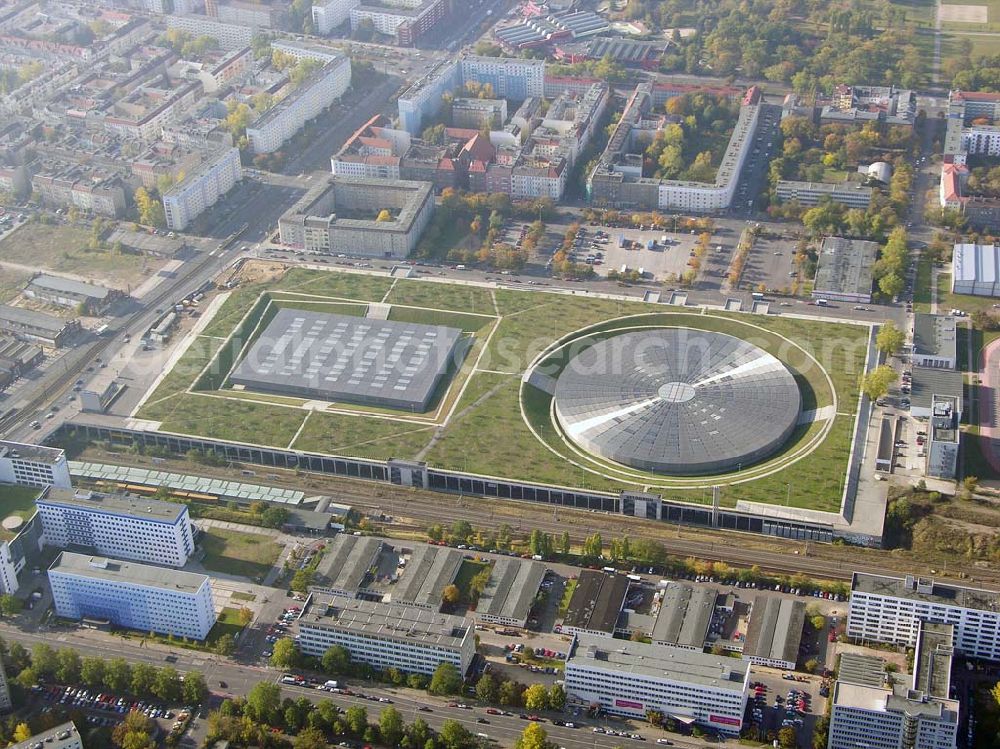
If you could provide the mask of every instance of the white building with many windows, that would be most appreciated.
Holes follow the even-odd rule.
[[[947,585],[928,579],[911,576],[899,578],[854,572],[846,634],[854,639],[915,646],[922,622],[949,624],[955,627],[954,642],[955,650],[968,658],[1000,660],[1000,594],[992,591]]]
[[[474,621],[470,618],[438,613],[432,610],[404,604],[375,602],[317,593],[311,600],[298,620],[299,648],[304,654],[319,657],[331,646],[342,646],[349,651],[352,661],[368,664],[381,670],[393,667],[407,673],[431,674],[443,662],[452,663],[463,675],[467,672],[475,653]]]
[[[883,659],[845,652],[841,657],[838,680],[833,690],[831,718],[827,749],[901,749],[955,749],[960,704],[949,696],[953,629],[950,625],[925,624],[922,628],[914,661],[914,673],[912,679],[904,675],[890,682]]]
[[[312,13],[313,23],[317,33],[323,35],[329,34],[333,30],[347,22],[350,18],[350,12],[360,4],[360,0],[314,0],[312,7]]]
[[[688,724],[693,723],[727,734],[738,734],[741,728],[746,704],[751,664],[743,661],[682,648],[611,639],[587,634],[578,634],[571,645],[565,669],[565,687],[568,701],[586,705],[598,705],[608,713],[644,720],[649,710],[659,711],[666,717]]]
[[[24,741],[10,745],[10,749],[36,749],[41,746],[47,749],[84,749],[81,737],[75,725],[71,720],[36,734]]]
[[[62,449],[46,447],[9,441],[0,441],[0,484],[5,483],[26,486],[70,488],[72,484],[65,455]]]
[[[59,548],[78,546],[92,548],[102,555],[173,567],[183,567],[194,550],[193,532],[187,507],[182,504],[143,498],[100,494],[95,492],[54,489],[37,502],[45,544]]]
[[[118,627],[204,640],[216,621],[210,581],[207,576],[135,563],[62,551],[49,568],[48,576],[56,613],[61,617],[78,620],[83,618],[105,620]]]
[[[232,147],[213,154],[206,154],[205,158],[196,169],[186,175],[182,181],[165,192],[162,198],[166,220],[169,228],[175,231],[183,231],[199,215],[212,206],[241,180],[242,176],[239,149]]]
[[[306,123],[316,117],[347,91],[351,81],[351,63],[348,57],[339,54],[316,71],[296,89],[256,119],[247,129],[246,133],[252,154],[273,153],[297,133]]]

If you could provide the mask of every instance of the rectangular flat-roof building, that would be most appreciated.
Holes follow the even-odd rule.
[[[955,400],[960,418],[962,402],[964,391],[964,379],[962,373],[957,370],[917,366],[911,368],[911,391],[910,395],[911,405],[910,411],[912,416],[918,418],[930,418],[932,410],[932,403],[934,396],[948,397]]]
[[[931,413],[927,431],[929,431],[925,473],[930,476],[946,479],[955,479],[958,475],[958,458],[960,446],[960,428],[958,416],[959,412],[958,405],[953,397],[934,395],[932,401]]]
[[[569,700],[599,706],[608,713],[644,720],[649,710],[660,711],[665,717],[689,724],[693,723],[726,734],[738,734],[742,725],[751,666],[744,661],[680,648],[617,640],[579,633],[571,644],[565,668],[565,689]]]
[[[72,484],[67,461],[63,449],[2,440],[0,444],[0,484],[4,483],[42,487],[52,486],[64,489],[70,488]]]
[[[366,663],[380,670],[396,668],[408,673],[432,674],[442,662],[453,663],[462,675],[466,674],[475,654],[475,638],[474,623],[470,618],[444,614],[413,606],[396,603],[382,603],[316,593],[297,621],[300,649],[307,655],[319,657],[331,646],[338,645],[348,649],[353,662]]]
[[[779,180],[776,186],[776,194],[781,202],[796,202],[803,206],[815,206],[826,200],[851,208],[866,209],[870,206],[874,192],[873,188],[854,182],[829,183],[786,180]]]
[[[43,301],[52,304],[73,309],[81,308],[85,314],[101,314],[114,300],[123,296],[122,292],[97,285],[51,275],[39,274],[30,280],[23,292],[26,297]]]
[[[401,579],[394,588],[389,599],[394,603],[401,603],[436,611],[441,607],[443,589],[454,582],[463,561],[463,554],[460,550],[423,544],[416,547],[408,559]]]
[[[48,576],[56,612],[61,617],[78,620],[85,618],[105,620],[118,627],[204,640],[216,621],[210,582],[207,576],[135,563],[62,551],[49,568]]]
[[[437,388],[449,369],[462,336],[461,330],[448,327],[378,320],[285,308],[280,309],[230,375],[231,382],[249,389],[335,401],[359,403],[419,412],[426,411]]]
[[[58,548],[85,547],[105,556],[182,568],[194,550],[193,533],[187,506],[183,504],[129,496],[68,489],[50,489],[44,498],[37,501],[45,543]]]
[[[314,583],[311,589],[322,593],[353,598],[366,588],[371,570],[377,565],[378,559],[385,545],[383,541],[375,537],[338,534],[328,546],[315,571]]]
[[[926,313],[916,313],[914,318],[912,360],[914,366],[955,369],[957,358],[957,341],[956,318],[951,315],[938,315]]]
[[[751,610],[743,652],[743,658],[753,664],[791,670],[795,667],[801,643],[805,618],[805,602],[772,596],[761,595],[756,597]]]
[[[954,649],[969,658],[1000,660],[1000,594],[993,591],[953,586],[914,576],[899,578],[855,572],[853,576],[847,627],[847,635],[854,639],[915,646],[922,622],[950,624],[955,627]]]
[[[883,661],[876,657],[853,654],[842,654],[838,680],[833,690],[828,749],[897,749],[904,746],[914,749],[955,749],[960,704],[949,695],[952,654],[952,625],[923,624],[918,641],[912,680],[892,684],[887,681]]]
[[[592,570],[582,570],[562,624],[562,633],[567,634],[589,634],[612,637],[629,587],[628,578],[624,575]]]
[[[813,299],[825,299],[861,303],[871,302],[873,277],[873,269],[879,247],[875,242],[848,239],[839,237],[826,237],[821,244],[812,294]]]
[[[546,566],[541,562],[502,557],[496,561],[489,581],[479,598],[475,614],[476,619],[481,622],[523,628],[527,626],[528,618],[546,571]]]
[[[993,297],[1000,296],[1000,245],[989,245],[969,243],[954,244],[952,263],[952,293]]]
[[[77,320],[68,321],[45,313],[7,305],[0,305],[0,331],[5,332],[21,340],[36,342],[48,347],[58,347],[81,329]]]
[[[9,749],[36,749],[41,746],[47,749],[84,749],[80,734],[71,720],[41,732],[24,741],[11,744]]]
[[[654,644],[674,646],[699,651],[705,648],[719,593],[716,589],[703,586],[696,586],[675,582],[669,582],[663,590],[659,610],[649,636]]]

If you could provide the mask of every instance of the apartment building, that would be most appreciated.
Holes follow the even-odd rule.
[[[246,132],[251,151],[256,154],[275,152],[290,139],[309,121],[316,117],[347,91],[351,81],[351,65],[349,57],[339,55],[327,62],[286,97],[261,115],[248,127]]]
[[[202,640],[207,636],[216,620],[210,583],[207,576],[124,561],[62,551],[49,568],[48,577],[56,613],[61,617],[74,620],[89,619],[106,621],[118,627]]]
[[[51,486],[62,489],[69,489],[72,485],[67,461],[63,450],[59,449],[9,441],[0,441],[0,483],[42,487]]]
[[[194,550],[193,530],[186,505],[130,496],[103,494],[91,491],[64,489],[50,489],[46,496],[37,501],[45,544],[59,548],[78,546],[93,548],[101,555],[172,567],[183,567]]]
[[[565,666],[565,687],[569,703],[585,706],[598,705],[608,713],[645,721],[648,711],[659,711],[666,717],[731,735],[738,735],[743,721],[750,674],[749,662],[676,647],[618,640],[586,634],[575,634]]]
[[[174,13],[165,17],[168,29],[176,29],[184,31],[196,37],[207,36],[214,38],[219,44],[220,48],[226,51],[233,51],[249,46],[255,33],[252,27],[223,22],[203,15]]]
[[[378,114],[373,117],[352,134],[339,151],[331,157],[331,172],[336,176],[387,179],[400,179],[400,158],[410,150],[412,141],[409,133],[404,130],[393,130],[384,115]]]
[[[531,97],[543,98],[545,85],[545,61],[519,58],[498,58],[469,55],[461,59],[460,64],[462,84],[473,80],[481,84],[490,84],[495,96],[499,98],[521,100]]]
[[[424,119],[432,116],[441,108],[441,97],[463,84],[462,75],[462,67],[459,60],[446,59],[438,63],[424,76],[416,81],[397,98],[397,108],[400,128],[415,136],[420,133]]]
[[[121,291],[62,277],[40,274],[32,278],[23,291],[24,296],[51,304],[76,310],[80,309],[84,314],[95,315],[103,314],[114,301],[124,297]]]
[[[350,9],[349,14],[352,31],[356,31],[365,20],[370,21],[377,32],[381,34],[395,37],[396,43],[402,46],[411,46],[444,19],[449,9],[449,0],[386,0],[385,2],[366,4],[361,2]]]
[[[325,35],[349,21],[351,10],[360,4],[360,0],[315,0],[312,9],[313,24],[318,34]]]
[[[833,691],[827,749],[900,749],[955,749],[960,704],[949,695],[953,651],[952,644],[953,629],[951,625],[922,624],[916,648],[913,676],[890,677],[882,660],[877,657],[846,653],[841,656],[839,677]]]
[[[31,186],[42,202],[50,206],[65,207],[74,207],[98,215],[113,217],[120,217],[125,214],[127,207],[124,184],[118,175],[91,170],[76,164],[50,171],[46,170],[34,174],[31,179]]]
[[[451,663],[464,675],[468,670],[475,653],[475,639],[474,622],[470,618],[438,613],[430,609],[395,603],[384,603],[316,593],[297,621],[300,650],[307,655],[319,657],[329,648],[336,645],[347,648],[353,662],[366,663],[380,670],[395,668],[407,673],[432,674],[441,663]]]
[[[941,173],[939,185],[939,203],[941,207],[963,213],[974,228],[990,230],[1000,226],[1000,201],[990,196],[978,195],[967,187],[970,173],[967,163],[969,155],[1000,156],[1000,129],[996,124],[1000,119],[1000,94],[959,91],[952,91],[949,96]]]
[[[239,150],[233,146],[212,154],[204,153],[204,159],[195,170],[185,175],[184,179],[163,194],[162,199],[168,227],[175,231],[183,231],[202,213],[213,205],[242,179],[242,173]]]
[[[146,141],[151,141],[159,138],[164,125],[180,118],[183,112],[195,104],[203,92],[203,85],[198,81],[179,84],[171,89],[161,89],[150,87],[139,87],[120,100],[115,101],[104,121],[105,128],[114,134]]]
[[[1000,595],[992,591],[947,585],[930,579],[911,576],[899,578],[854,572],[847,625],[847,636],[860,640],[915,646],[922,622],[949,624],[955,626],[954,645],[956,652],[973,659],[1000,660]]]

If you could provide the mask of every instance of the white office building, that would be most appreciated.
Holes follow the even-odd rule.
[[[608,713],[645,721],[648,710],[660,711],[664,716],[686,724],[694,723],[712,730],[737,735],[741,728],[746,704],[751,664],[740,660],[677,647],[618,640],[586,634],[578,634],[571,645],[565,669],[565,685],[568,701],[585,705],[598,705]]]
[[[232,147],[212,155],[206,154],[204,160],[178,184],[166,191],[162,198],[166,220],[169,228],[175,231],[183,231],[198,216],[213,205],[242,179],[239,149]]]
[[[221,22],[200,14],[175,14],[165,16],[167,27],[184,31],[195,37],[206,36],[212,37],[218,42],[221,49],[228,52],[248,47],[251,43],[255,30],[249,26]]]
[[[26,486],[71,488],[71,480],[65,455],[62,449],[8,441],[0,441],[0,484],[6,483]]]
[[[102,555],[165,566],[182,567],[194,550],[193,532],[187,507],[182,504],[129,496],[101,494],[93,491],[51,490],[37,502],[45,544],[63,549],[72,546],[92,548]]]
[[[307,655],[319,657],[329,648],[336,645],[347,648],[353,662],[366,663],[381,670],[393,667],[407,673],[432,674],[442,662],[452,663],[464,676],[475,654],[475,639],[474,622],[470,618],[438,613],[432,610],[405,604],[376,602],[316,593],[298,620],[299,648]]]
[[[252,154],[273,153],[290,139],[309,121],[316,117],[347,91],[351,81],[351,65],[349,57],[339,55],[326,63],[289,95],[265,112],[247,128],[246,133]]]
[[[135,563],[63,551],[47,570],[56,613],[61,617],[77,620],[85,618],[108,621],[112,626],[204,640],[216,621],[210,581],[207,576]]]
[[[861,573],[854,573],[847,626],[847,635],[858,640],[915,646],[922,622],[950,624],[955,628],[954,649],[968,658],[994,660],[1000,660],[1000,595],[992,591],[947,585],[928,579],[911,576],[899,578]]]
[[[925,624],[922,630],[915,655],[913,676],[897,675],[890,679],[880,658],[849,653],[842,654],[838,680],[833,690],[828,749],[901,749],[955,749],[960,704],[949,696],[952,649],[951,645],[952,629],[950,625]]]

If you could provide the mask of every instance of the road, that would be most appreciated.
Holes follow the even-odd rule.
[[[263,681],[278,681],[285,697],[305,696],[314,702],[329,698],[344,709],[356,705],[367,708],[371,719],[376,719],[384,704],[359,697],[332,693],[280,683],[281,672],[269,667],[241,663],[180,648],[168,648],[160,645],[140,646],[139,640],[118,638],[104,633],[71,628],[47,630],[35,633],[22,631],[4,620],[0,625],[0,636],[8,643],[17,641],[29,649],[40,642],[55,647],[74,647],[81,655],[105,658],[122,657],[131,662],[144,662],[159,666],[170,665],[182,672],[196,670],[204,673],[215,698],[245,696],[256,683]],[[504,746],[512,746],[527,724],[516,716],[488,716],[483,708],[468,709],[448,708],[446,699],[433,697],[421,691],[366,682],[346,681],[353,691],[362,691],[367,695],[387,697],[408,723],[421,716],[435,730],[447,719],[457,720],[474,733],[484,733]],[[551,740],[562,746],[607,749],[624,745],[638,745],[642,742],[592,733],[592,727],[610,725],[606,722],[574,718],[582,727],[574,729],[555,726],[548,722],[544,726]],[[676,746],[687,749],[707,746],[698,740],[670,735]],[[615,720],[618,730],[637,730],[651,737],[665,735],[647,727],[630,729]],[[418,708],[424,704],[432,712],[421,712]],[[488,720],[488,724],[477,723],[480,718]]]

